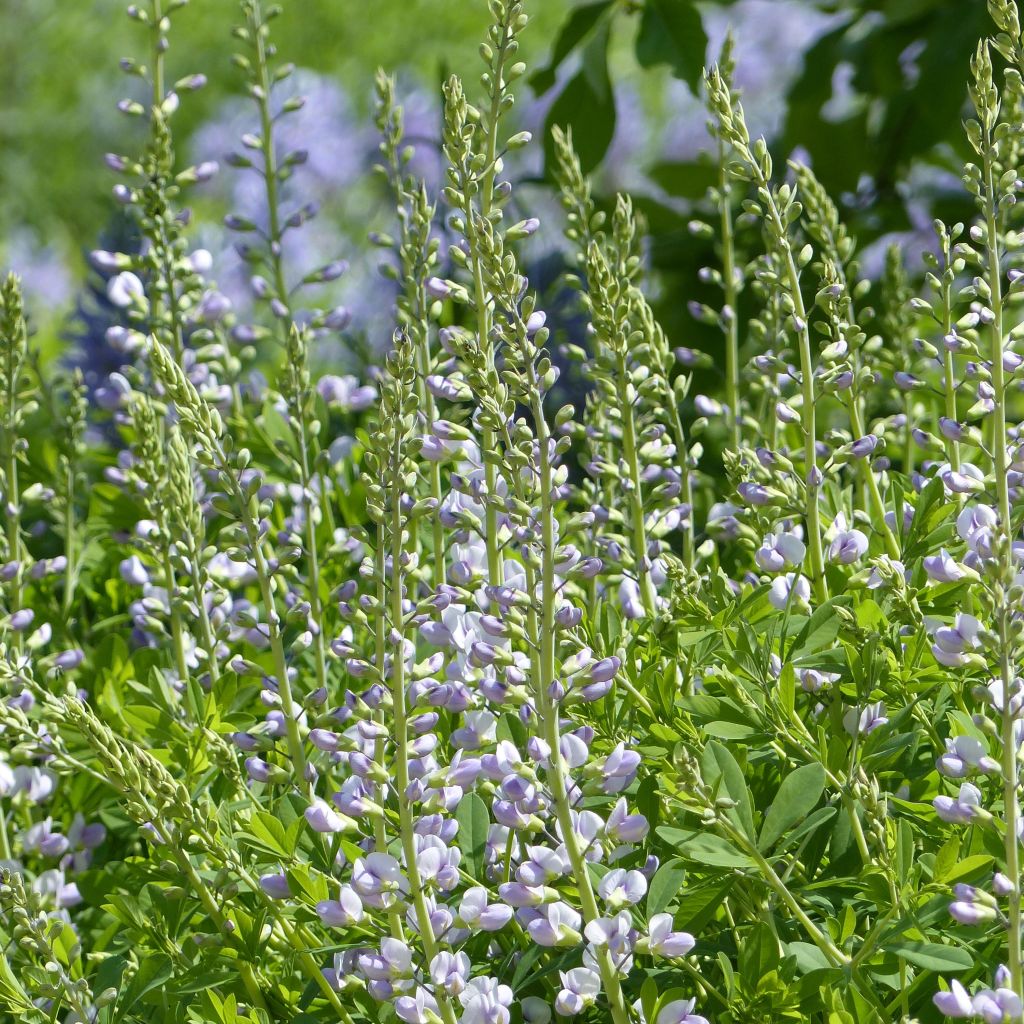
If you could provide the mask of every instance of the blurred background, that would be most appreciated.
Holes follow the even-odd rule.
[[[533,284],[554,290],[563,263],[560,214],[546,172],[544,138],[551,123],[572,124],[578,148],[602,198],[627,188],[648,219],[659,312],[674,343],[714,349],[721,335],[688,319],[685,299],[702,298],[697,269],[713,255],[686,227],[715,176],[699,93],[701,67],[716,56],[730,25],[736,37],[737,77],[753,134],[765,134],[780,162],[796,151],[809,160],[859,239],[866,273],[878,270],[886,243],[900,241],[916,274],[934,215],[961,220],[970,210],[958,178],[964,157],[961,121],[969,56],[988,25],[985,0],[708,0],[534,0],[521,54],[529,66],[514,117],[537,137],[513,168],[519,208],[543,221],[524,253]],[[115,102],[134,87],[116,69],[119,58],[145,54],[143,29],[125,17],[122,0],[1,0],[0,25],[0,263],[23,274],[36,329],[49,355],[88,345],[97,287],[86,255],[121,232],[106,152],[137,152],[145,126],[118,113]],[[440,82],[453,71],[462,74],[472,98],[481,68],[476,52],[488,20],[485,0],[285,0],[283,15],[272,24],[280,57],[300,69],[284,88],[309,97],[306,108],[280,125],[283,146],[309,148],[309,159],[293,179],[296,198],[319,204],[319,217],[304,229],[296,264],[312,267],[341,256],[351,265],[331,297],[352,312],[341,346],[345,353],[379,350],[389,339],[390,293],[375,271],[379,253],[365,243],[367,231],[391,226],[385,191],[370,172],[377,150],[372,118],[374,69],[396,72],[419,170],[434,185],[439,179]],[[257,202],[249,178],[223,163],[256,116],[232,60],[236,0],[195,0],[174,19],[169,58],[171,79],[202,71],[209,85],[183,102],[174,122],[179,163],[218,159],[221,173],[189,196],[197,206],[195,240],[214,255],[214,276],[239,309],[245,309],[248,281],[220,220]]]

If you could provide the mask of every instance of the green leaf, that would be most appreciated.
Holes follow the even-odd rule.
[[[713,741],[708,743],[702,761],[706,781],[714,788],[721,782],[718,794],[727,796],[736,804],[728,813],[729,817],[739,825],[751,840],[755,837],[750,797],[742,770],[732,753],[723,745]]]
[[[758,982],[778,965],[779,958],[778,947],[778,937],[766,921],[760,920],[755,922],[748,933],[744,935],[740,948],[738,960],[738,969],[748,990],[755,991]]]
[[[961,971],[974,966],[974,959],[968,950],[962,948],[927,942],[906,940],[884,944],[883,949],[904,959],[915,966],[938,972]]]
[[[820,799],[825,787],[825,772],[821,764],[817,762],[799,767],[785,777],[765,817],[758,841],[758,847],[763,851],[769,849],[793,826],[813,810]]]
[[[697,94],[705,61],[708,41],[699,12],[692,0],[646,0],[636,45],[636,57],[641,66],[647,68],[660,64],[669,64],[673,75],[687,83],[693,93]]]
[[[596,33],[584,49],[582,66],[577,74],[570,80],[551,106],[545,124],[545,165],[549,178],[556,161],[551,133],[554,126],[571,128],[575,147],[584,173],[592,171],[604,156],[614,136],[616,115],[613,91],[608,69],[608,52],[609,31],[606,23]]]
[[[667,908],[679,890],[686,873],[681,860],[674,858],[661,865],[651,880],[647,898],[647,912],[649,917],[662,912]]]
[[[753,861],[722,837],[709,832],[693,832],[664,826],[657,829],[657,834],[681,854],[684,858],[707,866],[731,868],[747,868],[753,866]]]
[[[6,955],[0,949],[0,1000],[8,1011],[18,1010],[24,1014],[31,1014],[35,1009],[34,1005],[12,969]]]
[[[794,643],[789,655],[790,661],[798,661],[799,659],[831,645],[839,635],[841,623],[835,608],[835,598],[818,607],[809,618]]]
[[[290,858],[294,852],[296,836],[291,835],[279,818],[266,812],[258,811],[250,820],[248,827],[249,838],[256,844],[277,857]]]
[[[702,727],[705,734],[721,739],[730,740],[742,740],[758,734],[758,730],[752,726],[740,723],[722,721],[708,722]]]
[[[170,958],[164,954],[150,952],[140,960],[139,967],[121,998],[122,1011],[129,1010],[148,993],[164,986],[173,973]]]
[[[469,793],[462,798],[457,807],[455,816],[459,826],[458,837],[460,850],[467,863],[466,868],[476,877],[482,877],[484,866],[484,858],[490,821],[489,812],[487,806],[481,797],[474,793]]]
[[[693,884],[688,883],[678,901],[678,908],[675,915],[675,925],[679,929],[697,933],[711,920],[733,886],[735,879],[735,875],[726,875],[703,883]]]
[[[555,83],[557,69],[570,54],[591,32],[601,17],[612,5],[612,0],[596,0],[598,1],[573,8],[557,33],[548,64],[530,76],[529,83],[535,94],[540,95],[548,91]]]

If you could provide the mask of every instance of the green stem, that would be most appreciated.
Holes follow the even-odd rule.
[[[767,211],[771,219],[785,265],[789,296],[793,304],[793,314],[797,323],[802,393],[801,426],[804,443],[806,502],[805,509],[812,581],[816,597],[820,602],[829,599],[824,569],[818,494],[819,486],[814,478],[817,474],[815,394],[810,329],[807,313],[802,293],[799,272],[783,219],[767,179],[759,176],[758,183],[766,199]],[[760,175],[760,164],[749,150],[745,155],[750,166]]]
[[[743,834],[725,819],[720,819],[720,823],[733,842],[741,848],[755,863],[768,884],[786,906],[814,943],[834,966],[847,966],[852,960],[836,946],[829,936],[818,927],[809,917],[788,888],[756,846]]]
[[[285,654],[273,592],[273,585],[263,553],[257,524],[247,508],[244,525],[252,553],[263,605],[267,615],[269,641],[272,652],[286,729],[287,741],[294,771],[300,780],[300,787],[310,788],[311,784],[307,778],[305,751],[298,724],[296,707],[292,695]]]
[[[726,167],[725,144],[719,139],[719,195],[722,247],[723,287],[725,306],[723,313],[726,323],[726,399],[729,410],[730,433],[732,450],[737,453],[740,449],[742,416],[739,382],[739,352],[738,291],[736,279],[733,219],[730,201],[731,188]]]
[[[874,525],[882,534],[888,554],[894,559],[898,559],[900,555],[899,543],[885,520],[885,508],[878,485],[877,479],[868,456],[860,459],[860,471],[872,508]],[[865,437],[865,429],[856,397],[851,397],[848,406],[851,419],[851,424],[855,438]],[[900,509],[896,515],[901,515]]]

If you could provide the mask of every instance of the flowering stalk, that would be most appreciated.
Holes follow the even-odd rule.
[[[963,268],[963,258],[954,255],[953,247],[957,235],[939,220],[935,225],[938,238],[941,261],[932,254],[926,253],[924,258],[931,268],[931,272],[927,275],[939,312],[931,311],[941,331],[943,358],[942,388],[944,420],[940,419],[940,431],[943,437],[947,459],[953,472],[960,472],[959,422],[957,408],[957,386],[955,356],[958,340],[953,331],[953,300],[952,291],[958,269]]]
[[[504,248],[501,238],[481,217],[476,228],[484,268],[496,300],[508,322],[501,329],[506,341],[506,365],[514,369],[518,393],[529,405],[535,441],[539,536],[539,622],[530,622],[529,635],[539,640],[539,655],[533,667],[535,675],[534,695],[541,739],[545,741],[549,762],[548,778],[555,815],[578,891],[584,918],[591,925],[602,918],[578,837],[569,796],[568,766],[563,756],[559,717],[559,683],[556,667],[556,613],[559,587],[555,569],[557,552],[553,495],[557,480],[552,458],[566,445],[557,443],[549,433],[543,400],[558,376],[541,347],[548,333],[544,327],[534,333],[527,328],[534,302],[529,296],[519,305],[525,282],[515,271],[515,260]],[[617,971],[606,947],[600,945],[594,953],[614,1024],[628,1024],[629,1017]],[[529,568],[526,575],[527,594],[538,593]]]
[[[396,334],[396,348],[388,360],[381,396],[380,423],[373,439],[375,456],[369,467],[372,475],[368,481],[371,515],[383,529],[380,538],[386,541],[390,570],[385,572],[383,588],[386,599],[379,625],[391,650],[389,688],[392,705],[392,731],[394,746],[394,789],[398,806],[399,834],[419,935],[428,965],[440,952],[420,871],[415,838],[414,808],[410,798],[410,754],[409,747],[406,616],[407,570],[414,567],[416,555],[411,546],[415,518],[433,507],[431,499],[413,509],[408,521],[403,511],[413,449],[410,422],[415,403],[415,349],[411,339]],[[438,1010],[445,1024],[455,1024],[456,1014],[444,991],[434,991]],[[387,676],[385,662],[378,661],[378,671]]]
[[[280,696],[289,752],[295,777],[309,783],[304,746],[298,723],[298,709],[293,698],[281,627],[274,596],[275,580],[271,574],[263,548],[264,527],[261,520],[257,494],[259,480],[242,483],[238,472],[249,462],[249,453],[244,449],[233,455],[230,449],[230,438],[224,435],[221,416],[202,399],[191,382],[160,342],[153,338],[150,350],[150,361],[153,372],[176,407],[184,428],[198,445],[198,454],[217,474],[220,483],[230,497],[258,583],[267,619],[267,634],[274,660],[275,678]]]
[[[725,335],[725,356],[726,400],[732,450],[738,452],[741,446],[743,414],[740,385],[739,346],[739,293],[742,279],[736,260],[732,195],[732,184],[729,167],[732,151],[727,139],[715,129],[713,123],[708,126],[716,139],[717,147],[718,182],[713,196],[719,211],[721,278],[724,302],[720,317]],[[735,60],[733,55],[734,39],[731,29],[727,32],[717,63],[723,81],[728,88],[732,89]]]
[[[801,290],[800,267],[810,260],[810,251],[802,250],[798,256],[794,254],[788,228],[797,215],[794,191],[784,184],[774,191],[771,181],[772,161],[763,138],[751,145],[740,102],[734,99],[731,89],[716,66],[705,75],[709,101],[723,138],[730,143],[742,161],[757,190],[756,210],[767,216],[766,225],[781,261],[785,284],[784,295],[798,339],[802,398],[800,413],[801,428],[804,441],[805,505],[812,583],[818,600],[828,599],[828,589],[824,574],[819,506],[820,472],[817,465],[816,397],[809,322]]]
[[[81,458],[85,450],[84,435],[87,412],[87,390],[80,370],[75,370],[72,376],[68,388],[59,470],[60,495],[58,509],[62,522],[65,566],[64,579],[63,612],[65,620],[69,620],[74,604],[79,569],[77,561],[79,555],[77,540],[78,528],[77,503],[79,498],[77,485],[81,471]]]
[[[470,254],[468,258],[472,277],[471,301],[475,312],[478,343],[490,365],[494,365],[492,333],[492,299],[486,288],[476,225],[478,218],[488,223],[500,218],[502,205],[510,192],[495,182],[503,166],[498,150],[501,118],[514,102],[509,87],[526,69],[522,62],[509,63],[519,49],[517,37],[529,22],[521,3],[512,0],[490,0],[493,22],[488,32],[490,42],[482,44],[481,55],[488,69],[481,79],[489,95],[486,115],[469,109],[460,79],[453,77],[445,84],[445,113],[444,152],[450,164],[447,173],[449,184],[443,191],[446,201],[459,212],[452,220],[452,227],[464,233]],[[489,578],[494,586],[502,583],[502,571],[497,524],[497,510],[493,499],[497,478],[496,467],[487,455],[495,447],[491,428],[484,424],[482,442],[487,499],[485,513],[485,538]],[[530,139],[526,132],[505,141],[506,150],[518,148]]]
[[[999,672],[1003,696],[1001,730],[1003,791],[1004,841],[1007,875],[1015,884],[1008,898],[1007,924],[1009,980],[1014,991],[1024,998],[1024,979],[1022,975],[1022,901],[1020,881],[1020,820],[1019,765],[1016,723],[1019,713],[1011,696],[1017,687],[1016,668],[1011,659],[1014,644],[1011,635],[1011,609],[1006,595],[1015,578],[1012,545],[1014,535],[1010,507],[1007,452],[1006,393],[1004,358],[1003,291],[1000,245],[999,196],[997,189],[997,162],[1000,156],[995,138],[1001,105],[994,84],[988,41],[981,42],[972,64],[974,83],[971,91],[980,128],[980,139],[969,128],[969,136],[982,159],[980,200],[985,220],[984,230],[990,328],[990,363],[992,379],[991,444],[998,517],[994,546],[999,562],[998,581],[994,590]]]
[[[433,430],[437,415],[434,391],[438,385],[430,341],[430,314],[433,301],[428,297],[427,286],[437,262],[438,241],[430,236],[436,208],[428,198],[425,186],[408,175],[406,167],[413,154],[411,147],[403,146],[402,110],[395,104],[395,85],[393,80],[379,70],[376,77],[377,103],[376,123],[382,138],[379,149],[385,161],[376,168],[387,177],[397,205],[399,217],[399,236],[395,243],[398,267],[388,269],[396,272],[401,285],[397,306],[401,326],[412,340],[416,352],[417,374],[417,392],[427,433]],[[438,516],[432,522],[434,587],[440,586],[445,581],[443,524]],[[430,495],[440,507],[442,499],[441,460],[432,460],[429,470]]]
[[[283,235],[278,189],[281,170],[273,134],[274,113],[271,107],[273,86],[291,73],[291,66],[285,65],[272,74],[268,59],[276,52],[269,40],[269,21],[282,11],[277,5],[265,11],[261,0],[242,0],[242,10],[246,20],[245,26],[236,29],[235,35],[250,46],[250,56],[236,55],[235,61],[250,77],[247,88],[257,107],[261,134],[256,138],[247,137],[243,140],[248,147],[259,151],[262,166],[258,168],[264,189],[267,220],[266,238],[267,246],[266,257],[274,292],[269,297],[276,316],[286,320],[290,313],[290,297],[284,274],[282,241]],[[232,159],[236,166],[253,166],[246,158],[237,156]],[[299,105],[290,101],[282,111],[286,114]],[[301,157],[292,155],[291,162],[297,162]],[[291,165],[286,159],[285,170]]]
[[[655,590],[651,579],[643,492],[639,460],[636,415],[639,398],[626,357],[633,339],[630,320],[629,264],[638,258],[632,250],[631,232],[624,237],[631,215],[625,211],[621,197],[616,212],[615,248],[607,255],[596,242],[591,244],[587,257],[587,278],[591,288],[590,303],[598,350],[595,362],[595,378],[609,387],[613,393],[618,428],[621,432],[622,454],[630,509],[628,519],[632,536],[633,564],[645,611],[649,615],[655,611]]]
[[[6,551],[5,582],[6,612],[9,617],[15,616],[22,607],[23,576],[26,569],[21,523],[22,498],[19,483],[19,462],[23,460],[26,443],[21,434],[26,415],[31,412],[35,403],[27,398],[23,376],[27,365],[28,337],[23,308],[20,281],[14,274],[9,274],[0,286],[0,403],[0,428],[3,444],[3,491],[5,518]],[[14,646],[21,646],[21,633],[17,630],[14,635]]]

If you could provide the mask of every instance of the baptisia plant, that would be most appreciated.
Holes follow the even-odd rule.
[[[0,287],[0,473],[6,516],[0,540],[0,1008],[13,1021],[540,1024],[559,1018],[618,1024],[1024,1020],[1020,895],[1021,591],[1018,303],[1023,294],[1017,205],[1024,48],[1016,5],[992,0],[994,31],[971,62],[968,186],[976,217],[937,230],[921,283],[913,259],[890,247],[877,281],[821,175],[796,159],[784,168],[750,131],[737,92],[732,37],[704,78],[715,166],[707,204],[679,222],[707,245],[700,283],[722,296],[691,308],[718,348],[670,332],[674,305],[644,244],[646,196],[602,195],[566,130],[555,131],[547,157],[565,223],[542,225],[515,184],[513,154],[534,142],[515,120],[527,14],[520,0],[490,0],[478,88],[457,74],[444,81],[440,190],[418,179],[394,78],[375,76],[380,190],[395,214],[370,240],[397,297],[392,330],[363,381],[326,361],[349,317],[330,292],[344,261],[309,269],[288,243],[316,212],[301,190],[306,151],[278,126],[298,109],[271,33],[278,9],[242,2],[235,59],[255,116],[228,165],[256,186],[247,212],[227,214],[256,301],[242,319],[214,281],[214,259],[197,246],[187,198],[216,168],[178,166],[173,128],[179,97],[205,83],[195,72],[172,82],[170,35],[186,4],[153,0],[128,11],[148,39],[146,61],[122,63],[138,93],[120,106],[145,129],[136,155],[108,158],[142,242],[133,252],[93,252],[124,322],[108,336],[124,363],[89,404],[81,378],[52,375],[37,354],[14,275]],[[527,247],[542,228],[563,236],[580,318],[562,323],[524,271]],[[580,6],[568,34],[607,33],[618,4]],[[647,0],[644,25],[669,7]]]

